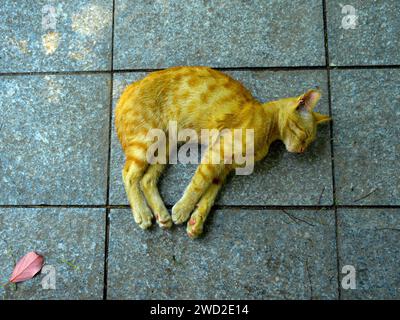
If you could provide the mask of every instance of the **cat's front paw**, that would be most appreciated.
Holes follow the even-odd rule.
[[[187,233],[190,238],[194,239],[200,236],[203,232],[203,223],[202,219],[198,216],[193,214],[187,225],[187,230],[186,228]]]
[[[189,237],[193,239],[199,237],[203,232],[203,227],[208,215],[212,205],[212,203],[209,198],[205,197],[203,197],[197,205],[188,222],[186,230]]]
[[[172,222],[170,215],[168,213],[160,215],[156,214],[155,215],[155,216],[157,223],[160,227],[164,229],[168,229],[171,228],[173,223]]]
[[[184,222],[188,219],[191,212],[191,208],[181,201],[179,201],[173,206],[172,211],[172,219],[175,224],[180,224]]]

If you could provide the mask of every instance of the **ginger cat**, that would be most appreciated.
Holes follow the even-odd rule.
[[[239,165],[234,161],[230,164],[223,161],[215,163],[201,162],[182,197],[172,208],[172,220],[161,198],[157,188],[157,182],[167,164],[149,164],[146,155],[150,145],[155,141],[147,135],[149,130],[155,128],[161,129],[168,135],[168,121],[176,121],[178,130],[190,127],[200,134],[201,129],[231,129],[235,128],[254,129],[254,162],[267,156],[270,144],[276,140],[282,140],[289,152],[302,153],[315,138],[317,125],[330,120],[328,116],[312,111],[320,98],[320,91],[311,90],[297,97],[288,98],[260,104],[242,84],[223,73],[207,67],[175,67],[151,73],[143,79],[133,83],[126,88],[117,103],[115,121],[117,133],[127,160],[121,174],[134,218],[141,228],[145,229],[151,227],[153,215],[160,227],[170,228],[173,222],[178,225],[189,219],[187,226],[187,234],[194,239],[202,233],[203,225],[219,191],[228,173]],[[203,158],[209,159],[213,151],[210,144]],[[221,147],[222,160],[224,150]]]

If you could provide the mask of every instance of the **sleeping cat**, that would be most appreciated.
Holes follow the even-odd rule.
[[[178,129],[191,128],[199,134],[202,129],[254,129],[254,161],[260,160],[267,155],[270,144],[276,140],[282,140],[289,152],[302,153],[315,138],[317,125],[330,120],[328,116],[312,111],[321,96],[319,91],[311,90],[297,97],[287,98],[260,104],[242,84],[223,73],[207,67],[174,67],[168,69],[151,73],[143,79],[133,83],[126,88],[117,103],[115,121],[117,133],[126,157],[125,165],[122,171],[123,181],[134,218],[141,228],[145,229],[151,227],[153,215],[160,227],[167,228],[172,227],[172,222],[179,225],[189,219],[187,226],[187,234],[194,239],[201,234],[205,220],[226,177],[231,170],[240,166],[234,161],[230,163],[224,160],[224,148],[220,148],[221,161],[202,161],[212,157],[215,150],[210,143],[191,181],[180,200],[174,205],[170,216],[158,192],[157,182],[167,164],[149,162],[147,156],[148,149],[155,141],[148,133],[151,129],[158,128],[168,134],[168,125],[170,121],[176,121]]]

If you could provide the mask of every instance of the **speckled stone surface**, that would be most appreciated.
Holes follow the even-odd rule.
[[[55,267],[56,289],[43,289],[41,284],[44,274],[39,274],[33,279],[17,285],[11,284],[0,286],[0,299],[102,299],[103,293],[104,249],[105,221],[105,209],[27,208],[1,208],[0,215],[0,276],[2,285],[7,282],[11,274],[16,261],[28,252],[35,251],[45,256],[45,264]]]
[[[294,0],[272,1],[258,0],[250,2],[236,0],[232,1],[179,1],[175,0],[162,2],[117,0],[115,11],[114,65],[115,69],[140,68],[158,68],[176,65],[208,65],[216,67],[325,65],[322,1],[310,0]]]
[[[12,0],[3,2],[0,6],[0,66],[0,72],[58,71],[95,70],[109,70],[111,65],[112,12],[112,1],[106,0],[64,0],[58,1],[50,0],[24,1]]]
[[[399,162],[400,146],[399,142],[400,130],[399,124],[400,118],[400,111],[399,107],[400,99],[400,70],[382,69],[384,70],[367,70],[333,71],[331,75],[333,116],[336,195],[338,204],[377,205],[400,205],[400,191]]]
[[[400,239],[400,209],[338,209],[340,269],[345,265],[353,265],[356,270],[356,289],[352,290],[347,290],[341,289],[341,294],[344,299],[400,299],[400,275],[399,271],[400,249],[398,244]]]
[[[318,138],[303,155],[289,154],[280,142],[274,144],[266,158],[256,165],[253,173],[249,176],[237,176],[233,174],[222,191],[221,196],[217,203],[221,204],[242,205],[316,205],[321,204],[328,205],[332,204],[332,188],[329,125],[322,125],[318,134]],[[327,91],[327,80],[325,71],[304,71],[282,72],[259,71],[255,72],[241,71],[229,72],[235,78],[243,82],[261,102],[289,96],[299,95],[309,89],[319,86],[323,92],[323,97],[315,110],[324,113],[328,113]],[[171,205],[177,201],[190,180],[195,170],[195,165],[179,165],[170,165],[160,184],[161,193],[166,203]],[[128,204],[123,186],[121,175],[124,159],[120,146],[113,128],[111,171],[110,202],[114,204]],[[121,93],[125,85],[144,76],[145,74],[120,73],[114,77],[114,103]]]
[[[330,62],[334,65],[359,65],[400,64],[400,58],[399,51],[400,43],[400,39],[399,35],[400,31],[400,2],[396,0],[374,1],[376,0],[353,0],[349,2],[344,2],[340,0],[330,0],[325,2],[327,3],[327,12]],[[356,11],[355,15],[358,16],[354,29],[348,27],[354,19],[348,16],[353,14],[345,8],[341,9],[343,5],[352,5]],[[346,13],[341,13],[343,9]]]
[[[204,237],[194,240],[188,238],[183,227],[167,231],[158,228],[148,231],[141,230],[134,222],[130,210],[118,209],[111,212],[108,272],[108,298],[113,299],[280,299],[333,299],[337,297],[337,276],[334,215],[332,211],[288,211],[289,216],[282,211],[228,210],[219,210],[213,214],[207,224]]]
[[[0,111],[2,115],[0,123],[0,204],[104,204],[106,200],[107,179],[106,175],[108,142],[110,75],[51,76],[0,76]]]

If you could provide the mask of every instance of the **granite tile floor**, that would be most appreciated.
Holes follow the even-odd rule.
[[[31,1],[7,0],[0,3],[0,253],[0,299],[400,299],[399,248],[400,232],[400,183],[399,174],[400,70],[399,59],[400,9],[398,1],[354,0],[348,3],[334,0],[298,0],[210,1],[47,0]],[[167,231],[156,227],[144,232],[135,224],[127,204],[120,173],[124,160],[114,129],[113,114],[116,101],[126,85],[145,76],[147,72],[174,65],[208,65],[223,70],[246,85],[259,100],[266,101],[301,93],[310,88],[320,87],[324,95],[316,111],[332,114],[333,122],[320,128],[317,139],[304,155],[288,154],[281,142],[275,143],[266,159],[259,163],[251,176],[230,176],[219,197],[201,238],[193,241],[186,236],[185,227],[175,227]],[[161,193],[169,209],[179,198],[195,169],[194,165],[171,165],[160,182]],[[35,279],[16,285],[6,284],[17,259],[32,249],[44,255],[47,267]],[[46,289],[46,282],[54,274],[56,281],[54,289]]]

